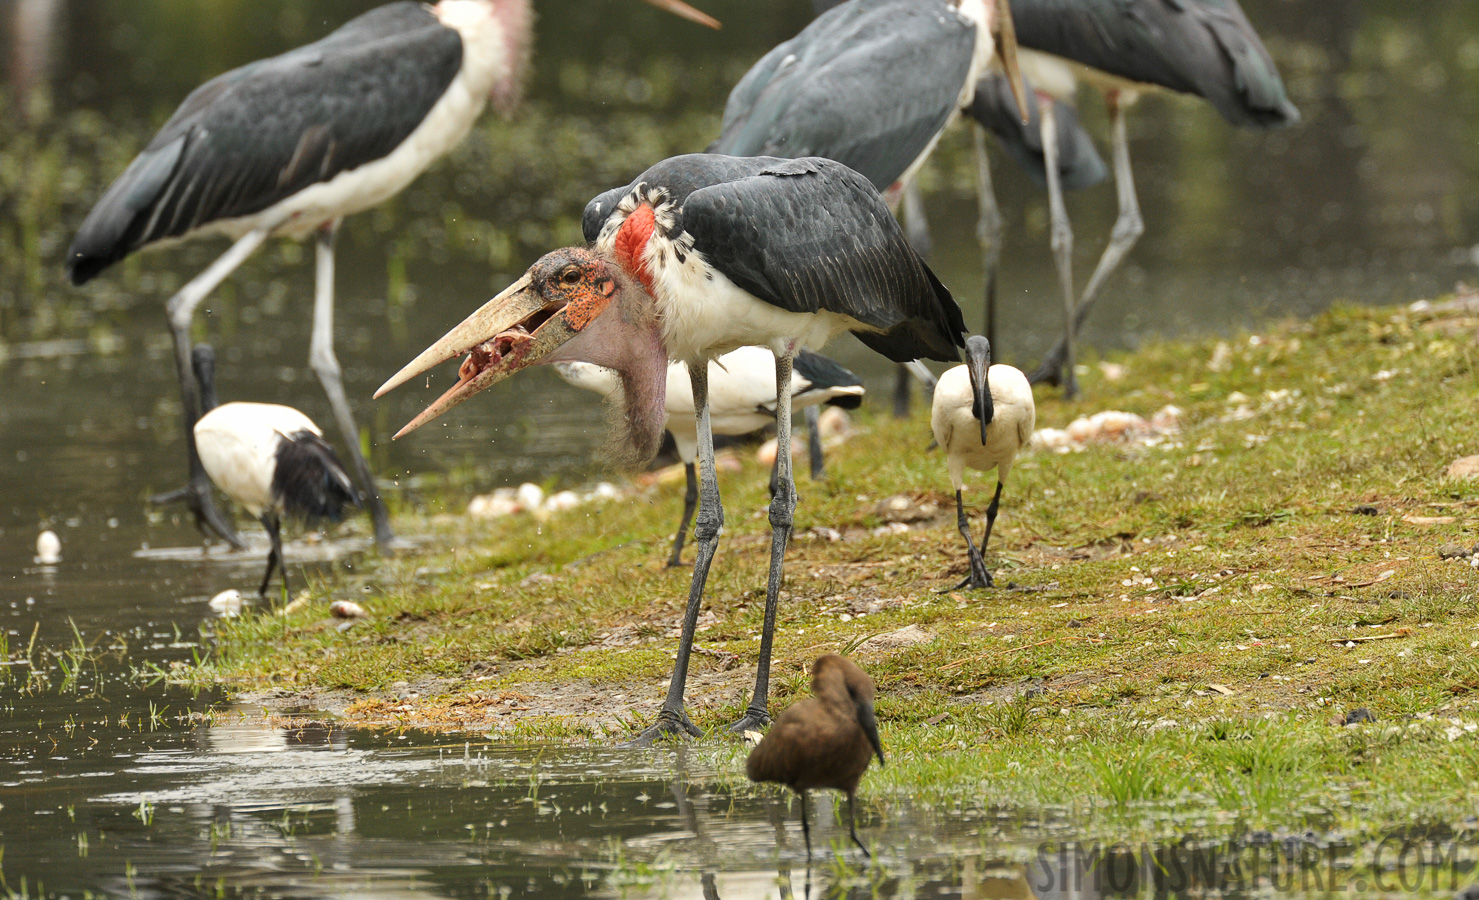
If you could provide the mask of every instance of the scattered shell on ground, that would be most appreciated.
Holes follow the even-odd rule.
[[[934,635],[916,624],[912,624],[898,630],[875,636],[857,647],[861,651],[894,650],[927,642],[934,639]]]
[[[340,600],[331,603],[329,611],[333,617],[343,619],[359,619],[368,618],[370,614],[366,609],[353,601]]]
[[[1209,370],[1215,372],[1225,372],[1231,368],[1232,358],[1232,351],[1230,345],[1225,341],[1221,341],[1216,346],[1207,364]]]
[[[1456,517],[1450,516],[1427,516],[1403,515],[1403,521],[1409,524],[1421,526],[1431,526],[1455,524],[1458,521]]]
[[[61,561],[61,542],[56,533],[50,530],[46,530],[39,535],[36,542],[36,552],[35,563],[43,565],[55,565]]]
[[[880,501],[875,508],[875,513],[885,522],[899,522],[910,523],[928,520],[934,518],[938,512],[938,505],[930,501],[918,502],[906,495],[896,495]]]
[[[209,608],[223,617],[234,617],[240,614],[244,601],[242,594],[237,589],[228,589],[217,594],[208,601]]]
[[[565,490],[551,496],[546,500],[543,508],[551,512],[568,510],[579,506],[583,502],[580,496],[573,491]]]
[[[1106,380],[1111,382],[1121,380],[1127,372],[1126,366],[1116,363],[1101,361],[1098,365],[1100,372]]]
[[[500,488],[489,494],[476,496],[469,503],[467,514],[476,518],[496,519],[520,513],[543,515],[573,509],[589,502],[604,502],[620,498],[624,493],[610,482],[601,482],[585,494],[570,490],[560,491],[546,498],[542,489],[529,482],[517,488],[506,487]]]
[[[1448,477],[1454,479],[1465,479],[1479,477],[1479,456],[1468,456],[1453,460],[1448,469]]]
[[[1162,436],[1178,431],[1184,411],[1173,405],[1167,405],[1161,409],[1148,421],[1137,414],[1114,410],[1103,411],[1076,419],[1064,429],[1040,428],[1032,436],[1031,445],[1035,450],[1064,453],[1079,449],[1093,443],[1154,443]]]
[[[853,425],[851,416],[842,408],[829,406],[820,413],[818,420],[818,429],[824,445],[829,448],[844,442],[852,436],[855,430]]]
[[[521,507],[526,511],[538,510],[543,505],[545,498],[545,492],[537,485],[530,483],[523,483],[517,489],[515,495]]]

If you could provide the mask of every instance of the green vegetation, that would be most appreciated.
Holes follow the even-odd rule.
[[[879,682],[878,711],[890,765],[870,775],[864,793],[931,804],[1064,809],[1117,836],[1191,825],[1371,827],[1425,823],[1466,829],[1479,795],[1479,612],[1471,559],[1479,483],[1448,478],[1448,463],[1475,450],[1474,403],[1479,394],[1473,316],[1460,300],[1428,311],[1343,309],[1254,336],[1152,346],[1090,371],[1079,404],[1040,392],[1040,428],[1105,408],[1150,415],[1169,402],[1183,408],[1181,431],[1155,444],[1097,444],[1080,453],[1032,453],[1013,472],[988,558],[1005,590],[942,594],[967,568],[943,468],[922,415],[905,425],[864,417],[857,438],[832,455],[826,483],[804,481],[777,630],[772,707],[779,710],[807,691],[806,665],[820,653],[848,647]],[[273,687],[367,725],[444,727],[509,737],[611,741],[650,719],[668,673],[689,572],[661,566],[682,493],[671,486],[545,519],[404,518],[401,529],[433,534],[425,554],[384,562],[361,583],[324,584],[286,620],[263,615],[221,624],[215,654],[175,676],[249,689]],[[721,476],[728,521],[709,586],[690,686],[690,708],[721,771],[737,773],[743,747],[720,734],[743,709],[758,648],[768,536],[764,470],[749,463]],[[883,527],[879,502],[901,494],[933,515],[903,531]],[[375,616],[343,632],[322,617],[326,600],[351,595]],[[916,624],[926,639],[883,649],[862,640]],[[1343,727],[1345,715],[1366,707],[1376,721]],[[988,492],[971,492],[978,517]]]

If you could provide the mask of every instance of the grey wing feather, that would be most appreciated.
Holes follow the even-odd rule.
[[[709,147],[710,152],[742,156],[827,157],[861,172],[880,190],[890,187],[927,148],[952,115],[971,64],[976,38],[975,28],[941,0],[852,0],[821,15],[795,38],[775,48],[750,70],[730,94],[720,137]]]
[[[1296,123],[1300,115],[1287,96],[1276,66],[1236,0],[1014,0],[1012,8],[1019,41],[1025,47],[1057,55],[1123,78],[1204,97],[1233,125],[1261,128],[1280,127]]]
[[[67,270],[74,283],[83,283],[114,262],[153,241],[182,236],[213,221],[255,214],[314,184],[389,154],[417,127],[455,77],[462,63],[461,38],[420,3],[400,2],[380,7],[355,19],[319,42],[225,73],[193,91],[150,144],[99,200],[80,228],[68,255]]]
[[[865,344],[896,361],[926,358],[955,361],[966,331],[958,305],[909,244],[876,189],[858,173],[836,162],[818,158],[787,160],[759,158],[726,163],[749,163],[749,173],[692,190],[681,198],[681,225],[708,262],[757,299],[794,312],[811,313],[825,310],[854,318],[864,327],[855,333]],[[650,183],[663,184],[656,167],[642,178]]]
[[[1039,185],[1046,185],[1046,159],[1043,149],[1041,127],[1041,102],[1030,84],[1026,84],[1030,120],[1024,126],[1009,81],[1003,74],[993,72],[978,81],[973,101],[965,110],[969,116],[994,135],[1010,156],[1024,168]],[[1069,104],[1053,101],[1051,105],[1058,135],[1057,159],[1060,179],[1064,190],[1082,190],[1103,182],[1108,176],[1108,169],[1090,137],[1080,124],[1076,111]]]

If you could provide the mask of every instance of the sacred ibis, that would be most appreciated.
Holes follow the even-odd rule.
[[[855,799],[857,787],[875,755],[882,767],[885,761],[874,712],[875,686],[872,678],[851,660],[833,653],[818,658],[812,666],[812,696],[787,708],[748,756],[745,770],[750,781],[777,783],[789,787],[800,796],[803,831],[809,858],[811,847],[807,810],[807,791],[816,788],[833,788],[848,795],[849,835],[866,856],[872,856],[855,832]]]
[[[743,347],[709,362],[709,399],[712,433],[739,437],[761,430],[775,423],[776,382],[774,352],[764,347]],[[793,361],[792,409],[804,409],[808,428],[810,470],[814,480],[824,475],[823,447],[818,428],[817,406],[826,404],[852,410],[859,406],[866,390],[857,376],[825,356],[802,350]],[[696,464],[698,443],[691,381],[686,364],[676,361],[668,366],[664,425],[674,439],[676,451],[685,468],[686,486],[684,509],[668,561],[669,568],[678,566],[688,527],[699,500]],[[622,387],[617,372],[583,362],[559,362],[554,367],[565,381],[609,398],[617,396]],[[772,469],[772,493],[778,487],[777,466]]]
[[[767,345],[776,355],[776,419],[781,484],[771,503],[772,551],[756,684],[748,710],[732,728],[740,733],[766,724],[770,658],[784,551],[792,530],[796,495],[790,456],[792,367],[798,349],[819,346],[836,333],[850,330],[867,346],[897,362],[922,358],[955,360],[964,341],[965,325],[954,299],[910,246],[880,195],[863,175],[822,158],[782,159],[695,154],[663,160],[628,185],[605,192],[587,205],[582,226],[592,246],[557,250],[536,262],[526,274],[388,380],[377,396],[435,366],[466,353],[458,382],[400,432],[409,432],[500,380],[534,364],[570,360],[596,363],[620,372],[628,440],[639,458],[651,458],[662,435],[668,360],[688,362],[696,412],[701,486],[695,533],[698,550],[675,669],[658,721],[636,740],[645,743],[662,734],[698,734],[682,707],[685,682],[703,591],[723,518],[714,465],[707,361],[743,345]]]
[[[182,397],[190,470],[186,487],[155,498],[156,502],[186,501],[201,526],[240,548],[241,543],[215,506],[193,440],[193,425],[201,413],[198,386],[191,375],[191,323],[196,306],[271,236],[316,237],[317,274],[310,362],[325,390],[373,516],[377,541],[383,548],[393,541],[388,515],[360,449],[360,435],[344,390],[333,343],[334,242],[341,220],[396,195],[432,163],[460,143],[490,100],[505,115],[515,106],[526,68],[533,18],[531,0],[443,0],[439,3],[393,2],[368,11],[315,43],[224,73],[192,91],[161,130],[98,201],[79,228],[67,256],[66,271],[78,286],[137,250],[199,236],[224,234],[236,241],[226,253],[172,297],[168,307]],[[714,26],[718,23],[678,0],[646,0],[656,6]]]
[[[275,567],[280,569],[284,594],[290,593],[281,539],[281,519],[287,515],[313,525],[320,520],[339,521],[347,507],[362,505],[359,494],[330,445],[325,442],[317,425],[302,412],[284,405],[244,402],[233,402],[218,406],[214,384],[214,354],[208,345],[198,345],[192,351],[192,369],[200,387],[203,413],[192,429],[203,470],[219,489],[262,523],[271,541],[266,572],[257,594],[264,597]]]
[[[931,424],[935,439],[944,452],[957,504],[958,529],[968,544],[970,575],[954,589],[992,587],[994,582],[983,558],[998,511],[1001,496],[1015,459],[1031,438],[1035,425],[1035,406],[1031,388],[1025,376],[1013,366],[990,364],[991,351],[988,339],[973,335],[966,340],[967,363],[950,369],[942,375],[934,393]],[[988,510],[985,533],[979,550],[973,542],[963,503],[964,468],[987,472],[995,468],[998,482]]]

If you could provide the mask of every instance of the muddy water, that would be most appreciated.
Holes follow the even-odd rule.
[[[733,796],[701,761],[603,751],[500,749],[421,736],[266,730],[233,715],[226,697],[171,688],[161,675],[208,644],[211,594],[254,585],[260,554],[206,558],[189,523],[147,508],[143,498],[176,485],[183,450],[160,303],[220,247],[190,247],[153,254],[76,291],[59,278],[61,253],[88,204],[193,85],[222,70],[315,38],[370,4],[357,0],[2,0],[5,114],[0,123],[0,618],[7,677],[0,689],[0,892],[55,896],[241,895],[594,895],[765,896],[806,890],[795,822],[779,841],[770,800]],[[1479,159],[1473,155],[1479,98],[1479,6],[1345,0],[1249,0],[1306,121],[1277,135],[1235,132],[1195,102],[1147,98],[1130,124],[1147,233],[1084,335],[1107,350],[1159,335],[1218,331],[1345,302],[1402,302],[1445,291],[1479,265]],[[717,0],[706,5],[727,22],[718,36],[609,3],[545,2],[525,113],[507,125],[489,119],[457,154],[383,209],[349,221],[340,248],[338,349],[379,471],[396,502],[431,505],[523,479],[573,484],[595,476],[590,457],[603,438],[597,404],[542,372],[521,376],[519,391],[494,391],[404,443],[386,440],[427,398],[413,389],[376,404],[368,394],[385,376],[553,245],[573,239],[583,200],[668,153],[699,149],[712,134],[726,90],[752,60],[804,24],[807,3]],[[1128,881],[1087,887],[1026,868],[1041,840],[1072,835],[1072,825],[892,805],[864,828],[882,863],[870,873],[816,867],[816,891],[1055,897],[1150,890],[1142,860],[1126,867]],[[200,333],[219,347],[223,397],[293,403],[326,422],[327,409],[307,363],[311,255],[282,245],[260,255],[207,304]],[[1008,223],[1000,355],[1025,365],[1050,341],[1058,315],[1042,195],[998,157],[997,184]],[[966,138],[955,135],[926,177],[938,269],[977,323],[981,316]],[[1108,185],[1071,198],[1082,280],[1114,215]],[[295,571],[353,570],[364,529],[353,524],[328,545],[289,547]],[[847,338],[831,350],[882,390],[889,370]],[[40,528],[61,534],[64,561],[52,568],[31,561]],[[1103,135],[1104,114],[1086,100],[1085,123]]]

